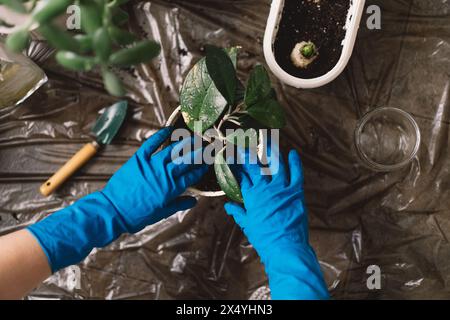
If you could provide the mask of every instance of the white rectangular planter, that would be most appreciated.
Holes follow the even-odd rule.
[[[338,77],[343,71],[348,63],[352,53],[357,35],[360,23],[364,10],[365,0],[351,0],[350,8],[347,16],[346,29],[346,35],[343,41],[343,47],[340,59],[334,67],[329,72],[322,76],[316,78],[308,79],[299,78],[291,75],[282,69],[275,59],[274,48],[274,43],[277,35],[279,23],[282,17],[285,0],[273,0],[268,20],[264,38],[264,54],[268,65],[271,71],[283,82],[291,86],[298,88],[315,88],[320,87],[329,83]]]

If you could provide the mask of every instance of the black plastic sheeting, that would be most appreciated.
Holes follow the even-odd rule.
[[[450,159],[449,155],[450,87],[450,3],[446,0],[369,0],[366,5],[376,4],[382,8],[382,30],[368,30],[363,20],[353,57],[344,74],[328,86],[313,90],[299,90],[277,83],[276,88],[288,114],[289,126],[283,132],[282,141],[299,150],[303,156],[306,179],[306,197],[310,213],[311,243],[316,250],[333,297],[338,299],[450,298]],[[44,199],[38,192],[39,185],[47,178],[89,139],[88,133],[99,111],[114,101],[104,92],[98,73],[76,74],[65,71],[49,60],[43,65],[50,81],[21,106],[0,110],[0,234],[5,234],[24,227],[102,187],[114,171],[129,158],[146,137],[162,126],[178,104],[178,93],[186,72],[202,55],[202,47],[206,42],[222,46],[241,45],[242,49],[239,65],[240,74],[245,76],[256,62],[263,63],[262,40],[270,5],[270,0],[161,0],[135,3],[131,6],[133,30],[161,42],[163,49],[160,61],[123,73],[128,86],[132,112],[118,138],[55,195]],[[107,248],[95,250],[79,267],[66,269],[54,275],[27,298],[70,298],[147,299],[198,298],[247,299],[268,284],[263,269],[256,254],[240,230],[223,210],[224,199],[202,199],[196,209],[174,216],[135,235],[124,236]],[[422,144],[418,155],[409,167],[390,173],[374,173],[359,164],[353,146],[353,133],[357,122],[365,112],[381,106],[398,107],[412,114],[419,124],[422,134]],[[379,265],[382,275],[381,290],[367,290],[367,270],[369,265]]]

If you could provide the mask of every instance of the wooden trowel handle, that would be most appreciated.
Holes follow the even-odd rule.
[[[40,187],[40,191],[42,195],[47,196],[54,192],[58,188],[79,169],[89,160],[97,153],[99,146],[96,142],[92,142],[87,144],[79,151],[62,167],[49,179]]]

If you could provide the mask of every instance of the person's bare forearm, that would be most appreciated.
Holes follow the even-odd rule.
[[[0,299],[19,299],[28,293],[51,275],[51,270],[46,255],[33,235],[28,230],[23,230],[0,237]]]

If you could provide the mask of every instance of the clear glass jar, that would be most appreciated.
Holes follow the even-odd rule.
[[[372,170],[385,172],[399,169],[409,164],[416,155],[419,149],[421,137],[420,130],[415,120],[409,113],[397,108],[384,107],[378,108],[366,114],[359,122],[355,131],[355,146],[359,158],[364,165]]]

